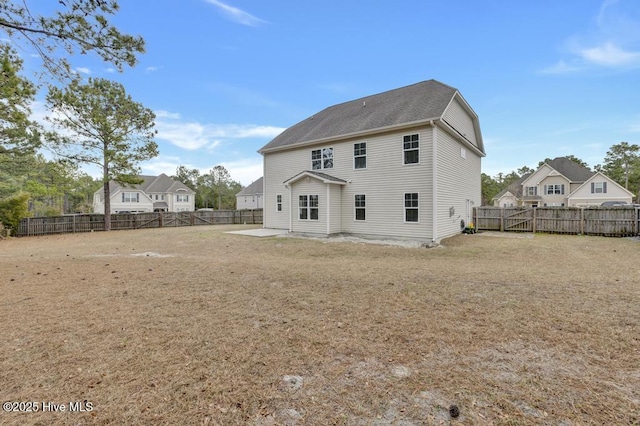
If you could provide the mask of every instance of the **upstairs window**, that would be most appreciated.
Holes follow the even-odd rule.
[[[531,186],[529,187],[525,187],[525,195],[528,196],[537,196],[537,187],[535,186]]]
[[[404,164],[414,164],[419,163],[419,135],[417,134],[403,136],[403,144]]]
[[[367,166],[366,161],[366,142],[360,143],[354,143],[354,169],[366,169]]]
[[[122,202],[124,203],[128,203],[139,202],[139,193],[129,192],[123,192],[122,195]]]
[[[545,185],[545,194],[548,195],[559,195],[564,194],[564,184],[552,184],[550,185]]]
[[[591,193],[603,193],[601,194],[607,193],[607,183],[605,182],[592,182],[591,185]]]
[[[189,196],[187,195],[176,195],[176,201],[179,202],[188,202],[189,200]]]
[[[333,148],[324,148],[320,149],[311,151],[312,170],[331,169],[333,168]]]

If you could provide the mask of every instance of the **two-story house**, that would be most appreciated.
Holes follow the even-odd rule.
[[[181,182],[173,180],[165,174],[157,176],[138,176],[144,181],[140,184],[124,186],[114,181],[109,181],[110,191],[110,203],[111,213],[129,212],[133,213],[152,212],[172,212],[195,211],[195,192]],[[94,195],[94,213],[104,213],[104,191],[101,187]]]
[[[458,233],[472,219],[472,208],[481,204],[481,159],[485,154],[478,117],[457,89],[432,79],[415,84],[331,106],[290,127],[258,151],[264,156],[264,224],[265,228],[286,229],[291,232],[317,235],[348,234],[379,238],[403,238],[434,242]]]
[[[583,166],[565,157],[558,157],[541,165],[538,169],[522,181],[522,195],[521,204],[526,207],[575,207],[598,206],[607,201],[623,201],[630,204],[633,197],[632,193],[605,175],[599,172],[595,173]]]
[[[259,209],[263,208],[263,178],[261,177],[246,187],[236,194],[236,209],[240,210],[247,209]]]

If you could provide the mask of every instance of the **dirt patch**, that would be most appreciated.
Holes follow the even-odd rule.
[[[40,410],[32,413],[0,413],[1,424],[220,424],[288,425],[561,424],[638,424],[640,420],[640,272],[637,267],[640,245],[628,239],[537,234],[534,238],[484,238],[482,234],[462,235],[445,240],[438,250],[296,238],[257,238],[228,234],[223,231],[247,228],[217,226],[65,235],[0,241],[0,324],[4,325],[0,357],[0,393],[3,401],[39,402]],[[66,404],[66,412],[43,411],[43,403]],[[87,401],[92,410],[67,412]],[[449,409],[457,405],[460,415],[452,419]]]

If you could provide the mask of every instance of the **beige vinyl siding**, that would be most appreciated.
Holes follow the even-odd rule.
[[[571,194],[568,199],[568,206],[573,207],[597,206],[606,201],[624,201],[628,203],[632,203],[632,195],[622,187],[604,175],[596,174],[578,189]],[[591,182],[607,182],[607,193],[591,193]]]
[[[329,223],[327,229],[328,234],[342,233],[342,185],[329,184],[325,186],[328,188],[328,193],[329,205],[327,206],[329,210]]]
[[[561,175],[549,175],[540,182],[538,189],[538,193],[542,198],[541,202],[541,206],[547,205],[548,206],[555,205],[559,206],[562,204],[567,207],[567,198],[569,195],[570,188],[570,184],[568,180]],[[564,185],[564,194],[556,194],[548,195],[544,187],[549,185]]]
[[[115,213],[119,211],[152,212],[153,210],[153,202],[147,195],[140,191],[133,189],[118,189],[116,192],[111,194],[111,201],[110,203],[111,213]],[[122,202],[122,192],[133,193],[139,193],[139,202]],[[96,213],[104,213],[104,203],[100,203],[100,211],[96,211]]]
[[[443,119],[451,126],[455,128],[458,132],[466,137],[474,146],[478,147],[478,142],[476,137],[474,123],[469,115],[456,96],[443,115]]]
[[[350,141],[346,143],[334,144],[337,153],[336,158],[347,155],[348,164],[344,170],[340,161],[336,176],[350,182],[342,188],[342,232],[383,237],[390,236],[431,240],[432,185],[431,178],[432,150],[431,151],[432,131],[430,127],[422,127],[409,130],[399,131]],[[419,133],[420,147],[420,164],[403,165],[403,136]],[[419,223],[404,223],[404,194],[415,192],[420,193],[419,206]],[[353,146],[354,142],[367,142],[367,169],[353,169]],[[355,194],[366,194],[366,221],[354,221]]]
[[[460,223],[463,219],[466,224],[472,220],[472,208],[481,205],[481,157],[468,150],[466,154],[466,158],[462,158],[460,152],[461,144],[448,133],[438,128],[437,133],[437,217],[437,228],[436,239],[439,240],[460,233],[461,229]]]
[[[298,199],[291,200],[289,189],[285,187],[284,182],[301,172],[311,168],[310,161],[310,149],[299,149],[282,152],[270,153],[264,155],[264,189],[265,193],[264,204],[264,227],[276,229],[289,229],[289,210],[297,214]],[[282,195],[283,208],[281,213],[276,211],[276,194]]]
[[[303,178],[291,185],[292,189],[292,232],[318,234],[327,234],[327,193],[326,184],[316,179],[310,178]],[[299,195],[318,195],[318,220],[299,220]]]
[[[296,224],[298,208],[299,182],[306,181],[306,177],[293,184],[294,194],[292,200],[283,182],[306,170],[311,170],[311,151],[325,147],[334,147],[334,169],[322,169],[323,173],[348,181],[345,186],[331,185],[331,216],[337,212],[335,193],[340,193],[340,219],[330,223],[330,233],[341,232],[377,236],[392,236],[431,240],[432,198],[431,166],[432,162],[432,128],[425,127],[393,132],[365,138],[355,138],[342,141],[303,147],[285,151],[265,154],[264,178],[265,182],[265,215],[264,224],[265,228],[289,229],[289,205],[292,212],[293,231],[327,233],[327,223],[322,220],[327,185],[310,177],[324,188],[319,189],[321,225],[303,224],[305,228],[314,230],[300,231],[300,223]],[[403,165],[403,135],[420,134],[420,164]],[[420,223],[404,223],[404,193],[420,192]],[[357,142],[367,142],[367,169],[353,169],[353,144]],[[354,220],[354,194],[367,194],[367,220],[359,223]],[[283,212],[276,212],[276,194],[283,194]],[[337,231],[338,223],[341,229]]]

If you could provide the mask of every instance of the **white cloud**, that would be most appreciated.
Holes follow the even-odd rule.
[[[146,67],[145,70],[146,73],[152,73],[157,71],[161,69],[161,67],[153,66],[148,66],[150,67]]]
[[[604,0],[594,17],[595,27],[590,31],[586,31],[568,37],[564,44],[568,56],[554,65],[540,71],[544,74],[564,74],[587,70],[596,67],[602,67],[612,69],[627,70],[640,67],[640,8],[636,0]]]
[[[229,19],[235,22],[243,25],[250,26],[254,27],[266,22],[242,10],[228,5],[220,1],[216,0],[205,0],[209,3],[215,6]]]
[[[159,139],[165,140],[178,147],[189,150],[206,149],[210,151],[217,147],[221,143],[221,139],[230,139],[263,138],[270,139],[281,133],[285,129],[279,127],[269,126],[226,124],[204,124],[193,121],[181,121],[180,114],[161,110],[156,112],[156,128],[158,132],[157,137]]]
[[[154,112],[157,118],[161,118],[180,119],[181,117],[182,116],[178,113],[174,113],[163,110],[158,110]]]
[[[602,45],[581,50],[578,54],[586,61],[592,64],[610,67],[625,67],[637,65],[640,65],[640,52],[626,51],[622,50],[611,42],[607,42]]]
[[[83,67],[77,67],[73,70],[77,73],[82,74],[91,74],[91,70],[89,68]]]
[[[581,70],[583,68],[578,66],[574,65],[567,64],[565,61],[561,60],[556,64],[541,70],[540,69],[540,73],[545,74],[567,74],[576,72]]]

